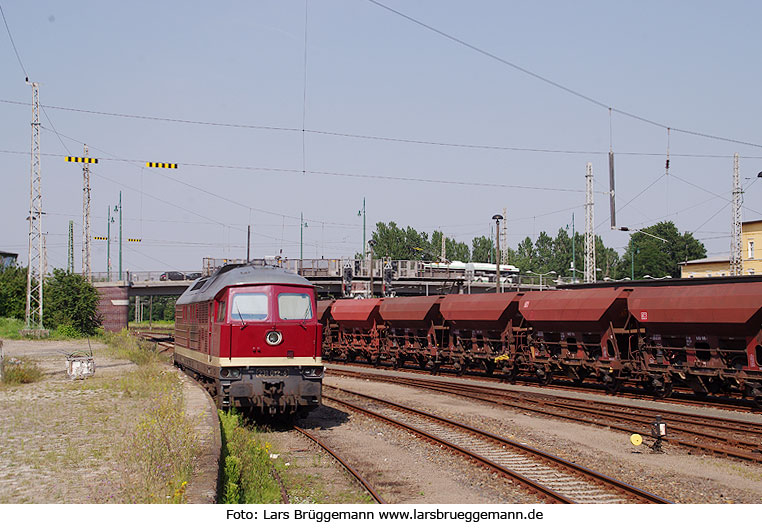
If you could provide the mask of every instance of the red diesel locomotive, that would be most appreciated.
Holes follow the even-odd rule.
[[[279,268],[236,264],[223,267],[209,277],[201,278],[188,288],[176,302],[174,363],[187,373],[203,383],[220,408],[234,407],[254,414],[275,415],[303,414],[320,405],[323,370],[321,355],[322,325],[317,321],[315,287],[303,277]]]

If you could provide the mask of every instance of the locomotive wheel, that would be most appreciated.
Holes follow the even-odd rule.
[[[494,372],[495,366],[494,362],[488,360],[484,362],[485,368],[485,373],[487,376],[491,376]]]

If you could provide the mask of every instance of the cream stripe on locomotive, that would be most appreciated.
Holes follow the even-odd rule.
[[[182,347],[175,345],[175,354],[185,357],[210,366],[223,367],[254,366],[311,366],[322,365],[322,361],[321,357],[314,358],[310,356],[304,357],[236,357],[232,358],[224,357],[222,358],[201,353]]]

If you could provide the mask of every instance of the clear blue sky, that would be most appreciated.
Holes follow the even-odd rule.
[[[362,225],[357,213],[366,197],[369,236],[376,221],[392,221],[430,232],[438,228],[462,242],[488,233],[492,215],[508,208],[509,245],[545,230],[552,236],[575,215],[577,231],[584,231],[584,164],[592,162],[596,179],[596,226],[607,245],[622,249],[629,235],[609,231],[607,154],[612,139],[616,158],[618,223],[638,228],[669,218],[704,242],[710,255],[728,253],[733,152],[740,152],[743,179],[762,171],[762,148],[671,132],[671,177],[664,177],[667,130],[615,113],[610,123],[607,105],[672,127],[761,144],[759,97],[762,83],[759,55],[761,4],[757,2],[476,2],[383,0],[386,5],[603,104],[603,108],[445,38],[365,0],[310,0],[307,4],[306,101],[305,97],[305,1],[207,2],[0,1],[26,72],[41,85],[43,194],[50,266],[65,267],[68,221],[75,221],[75,265],[81,267],[82,175],[79,165],[64,162],[64,155],[82,155],[82,142],[102,161],[93,167],[93,235],[106,234],[106,212],[122,192],[125,237],[142,238],[143,243],[124,245],[126,270],[200,269],[202,257],[245,257],[246,224],[253,224],[253,255],[299,256],[299,215],[305,213],[304,256],[349,257],[361,248]],[[0,162],[4,187],[0,200],[0,249],[17,252],[25,264],[29,192],[31,93],[4,26],[0,36]],[[301,134],[303,119],[306,130],[448,143],[525,148],[541,151],[470,149],[310,133]],[[144,120],[62,110],[57,107],[207,122],[286,128],[290,131]],[[762,185],[746,180],[744,220],[762,219]],[[105,270],[105,243],[92,243],[94,271]],[[178,162],[179,170],[148,170],[141,161]],[[466,184],[369,178],[360,175],[454,181]]]

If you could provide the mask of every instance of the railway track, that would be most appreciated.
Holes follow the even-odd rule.
[[[551,417],[600,426],[627,433],[648,431],[657,414],[668,426],[669,435],[665,440],[669,443],[696,451],[753,462],[762,462],[762,423],[756,423],[700,414],[678,413],[664,409],[595,401],[522,391],[507,390],[470,383],[456,383],[430,379],[380,375],[373,373],[331,369],[331,374],[362,378],[403,385],[490,403],[495,405],[543,414]]]
[[[512,480],[548,502],[561,503],[617,504],[626,503],[669,503],[670,501],[544,452],[474,427],[379,398],[326,385],[325,387],[345,396],[350,396],[352,400],[324,393],[323,398],[340,406],[396,426],[463,456]]]
[[[647,393],[630,387],[624,387],[613,394],[601,384],[591,382],[573,383],[560,376],[555,377],[549,384],[539,384],[535,378],[519,376],[512,384],[532,388],[583,392],[595,395],[611,397],[611,396],[670,404],[692,406],[710,406],[740,412],[761,412],[760,403],[745,399],[729,396],[698,396],[690,389],[680,389],[676,388],[671,396],[665,397]],[[384,363],[378,364],[366,363],[360,359],[349,361],[342,359],[324,359],[325,364],[334,364],[363,369],[371,368],[385,370],[390,370],[417,375],[432,375],[432,371],[427,369],[421,369],[413,364],[409,364],[399,367]],[[456,377],[465,381],[478,382],[506,382],[506,377],[496,374],[479,373],[473,372],[461,373],[441,367],[436,374],[447,377]]]
[[[368,481],[333,449],[330,447],[321,439],[316,435],[300,427],[294,426],[295,430],[316,444],[324,450],[343,466],[348,473],[359,483],[376,503],[381,504],[387,504],[383,498]]]

